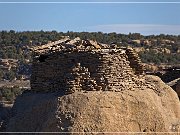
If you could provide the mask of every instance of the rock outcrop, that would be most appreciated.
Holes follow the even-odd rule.
[[[151,83],[157,89],[155,90],[149,88],[142,90],[137,89],[131,90],[124,90],[120,92],[110,91],[101,91],[75,92],[71,94],[64,95],[60,95],[56,92],[52,93],[25,93],[17,98],[13,108],[14,116],[11,118],[6,131],[25,132],[23,131],[44,132],[82,132],[85,134],[89,134],[86,132],[156,132],[173,132],[179,134],[176,132],[180,131],[180,103],[176,93],[168,86],[163,83],[158,77],[152,76],[145,76],[146,83]]]
[[[169,86],[173,88],[176,92],[179,98],[180,98],[180,78],[178,78],[166,84]]]
[[[171,132],[177,133],[180,132],[180,103],[177,94],[168,86],[163,83],[160,78],[153,76],[146,76],[144,73],[144,68],[137,54],[130,48],[119,48],[115,45],[112,46],[95,42],[90,40],[80,40],[80,38],[75,38],[74,40],[66,39],[53,42],[46,45],[35,47],[33,48],[34,56],[32,67],[31,86],[31,90],[18,97],[13,108],[13,115],[8,124],[7,131],[12,132],[68,132],[69,134],[76,132],[86,134],[98,134],[94,132]]]
[[[179,97],[180,97],[180,80],[178,80],[177,83],[175,91],[176,91]]]

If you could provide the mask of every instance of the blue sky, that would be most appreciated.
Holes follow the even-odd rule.
[[[66,32],[67,31],[91,31],[114,32],[121,33],[138,32],[145,35],[154,34],[171,34],[180,35],[180,3],[178,4],[142,4],[105,4],[101,3],[85,4],[74,4],[76,3],[68,4],[45,4],[41,3],[37,4],[18,4],[16,3],[6,4],[0,3],[0,30],[10,30],[12,29],[17,31],[46,30],[54,30]],[[96,2],[116,2],[116,1],[120,2],[121,0],[96,0]],[[31,1],[37,2],[37,0],[12,0],[8,0],[13,2],[15,1],[24,2]],[[157,0],[160,2],[170,2],[173,0]],[[88,2],[86,1],[92,2],[93,0],[77,0],[79,1]],[[136,0],[123,0],[124,1],[130,1],[134,2]],[[0,0],[0,2],[7,2],[7,0]],[[150,2],[155,1],[156,0],[147,0]],[[139,1],[148,2],[144,0],[137,0]],[[38,0],[39,1],[49,1],[47,0]],[[75,2],[76,0],[68,0]],[[55,1],[60,1],[60,0],[52,0]],[[173,1],[180,2],[178,0]],[[66,0],[61,0],[62,2]]]

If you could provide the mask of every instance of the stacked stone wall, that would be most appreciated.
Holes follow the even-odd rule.
[[[32,90],[41,91],[49,91],[60,90],[64,91],[70,89],[72,85],[68,84],[75,79],[75,75],[73,74],[73,70],[78,63],[81,63],[81,67],[86,67],[91,73],[95,73],[98,65],[100,63],[98,54],[94,54],[90,52],[68,52],[64,53],[58,52],[53,54],[46,56],[48,57],[44,60],[46,61],[41,62],[37,59],[34,60],[32,67],[31,86]]]
[[[130,62],[130,66],[132,67],[135,72],[135,74],[143,74],[144,72],[144,66],[141,61],[137,53],[136,54],[132,48],[127,48],[126,51],[126,53],[128,57],[128,61]]]
[[[81,40],[80,38],[76,38],[73,40],[68,39],[70,38],[66,38],[55,42],[40,46],[36,46],[31,49],[34,55],[34,58],[32,66],[31,87],[32,91],[59,91],[65,93],[71,93],[77,91],[113,91],[132,90],[135,88],[143,89],[147,86],[143,77],[143,66],[137,54],[133,50],[132,48],[117,48],[117,46],[112,46],[105,44],[100,43],[90,40]]]
[[[136,84],[132,78],[136,78],[135,72],[132,69],[128,60],[126,53],[121,50],[113,50],[104,49],[106,50],[95,51],[83,52],[85,51],[79,52],[59,52],[55,53],[45,56],[41,56],[35,59],[34,59],[32,67],[31,86],[32,90],[37,91],[60,91],[70,93],[77,91],[88,91],[94,90],[109,91],[120,91],[123,89],[128,89],[133,86],[135,88]]]

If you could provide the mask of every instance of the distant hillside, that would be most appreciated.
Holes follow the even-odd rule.
[[[114,45],[115,44],[119,46],[130,46],[134,48],[139,54],[141,58],[142,62],[147,63],[162,64],[160,63],[171,64],[178,64],[180,60],[180,36],[168,35],[160,34],[162,35],[156,35],[144,36],[138,33],[129,33],[128,35],[122,34],[113,33],[91,32],[92,33],[86,32],[65,32],[67,33],[52,31],[32,31],[18,32],[12,30],[8,31],[0,31],[0,61],[1,59],[0,66],[0,80],[4,79],[7,80],[19,79],[23,79],[27,78],[28,79],[31,73],[31,63],[32,61],[31,54],[28,49],[29,46],[41,45],[50,42],[58,40],[62,38],[62,36],[68,36],[71,38],[79,37],[82,39],[88,39],[95,40],[102,43],[110,44]]]

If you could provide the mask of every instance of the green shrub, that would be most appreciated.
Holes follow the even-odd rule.
[[[15,86],[10,88],[8,87],[1,87],[0,90],[0,96],[4,97],[6,99],[4,100],[10,101],[11,101],[11,102],[15,100],[15,99],[18,95],[22,94],[23,90],[24,89],[22,89],[17,86]]]

